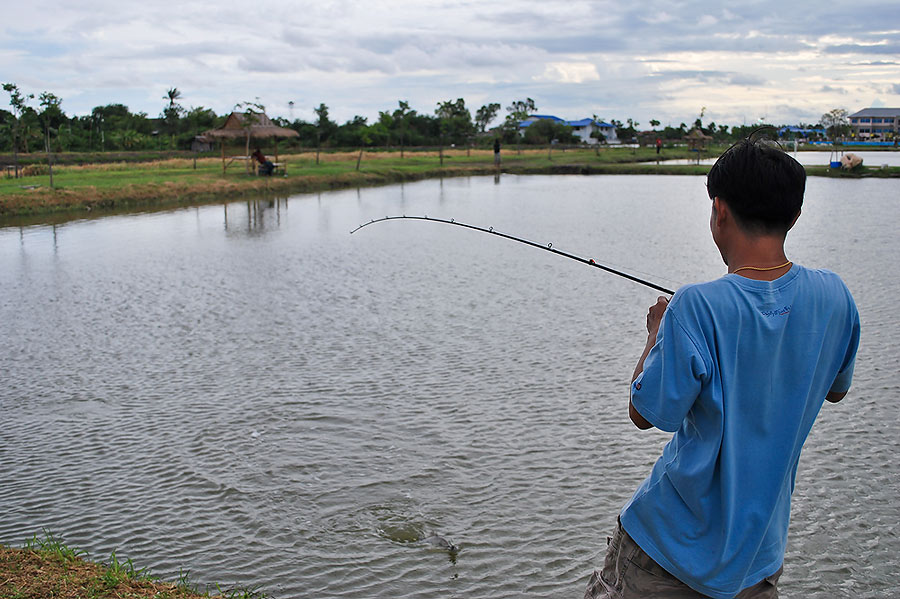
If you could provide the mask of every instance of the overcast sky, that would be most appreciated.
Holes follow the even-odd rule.
[[[359,114],[372,120],[404,99],[421,113],[433,113],[436,102],[463,97],[473,114],[480,105],[497,101],[505,109],[513,100],[533,97],[540,112],[572,120],[597,115],[607,120],[634,118],[644,129],[652,118],[666,124],[693,123],[705,106],[704,122],[731,124],[816,122],[823,112],[839,106],[853,112],[868,106],[900,106],[900,3],[896,0],[858,0],[851,2],[748,0],[724,8],[722,3],[700,0],[655,0],[635,2],[524,0],[469,1],[359,0],[304,2],[195,2],[34,0],[4,4],[0,29],[0,82],[14,82],[26,93],[52,92],[61,97],[67,114],[86,114],[95,106],[118,102],[157,117],[167,88],[178,87],[185,107],[203,106],[225,115],[239,102],[259,100],[270,115],[313,120],[312,108],[325,102],[333,119],[341,123]]]

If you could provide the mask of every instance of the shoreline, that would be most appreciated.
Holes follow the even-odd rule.
[[[118,558],[114,550],[107,564],[88,559],[83,551],[71,548],[45,530],[42,538],[36,535],[21,547],[15,547],[0,543],[0,596],[27,599],[41,599],[45,597],[57,597],[61,599],[79,599],[83,597],[98,599],[114,599],[122,597],[154,599],[197,599],[212,598],[235,599],[264,599],[267,595],[257,590],[238,587],[223,590],[216,583],[214,595],[210,590],[202,591],[189,581],[189,572],[181,572],[179,582],[166,582],[153,575],[147,568],[138,569],[129,558]]]
[[[394,155],[365,156],[365,167],[357,170],[357,160],[363,157],[354,153],[326,155],[319,165],[309,155],[291,156],[290,171],[286,176],[260,177],[238,173],[222,174],[219,160],[210,158],[195,162],[191,170],[188,159],[172,159],[142,167],[124,163],[58,168],[57,188],[50,188],[48,175],[0,180],[0,227],[55,220],[60,222],[87,216],[97,216],[126,211],[153,210],[224,202],[270,195],[283,197],[294,194],[386,185],[449,177],[508,175],[706,175],[710,166],[699,164],[666,164],[635,153],[606,148],[596,155],[593,150],[557,151],[554,161],[547,150],[529,150],[520,153],[509,150],[499,171],[484,158],[493,158],[486,152],[446,151],[443,158],[449,165],[437,165],[437,153],[408,154],[404,159]],[[807,175],[855,179],[872,177],[900,178],[900,167],[862,167],[853,171],[834,170],[824,166],[806,166]]]

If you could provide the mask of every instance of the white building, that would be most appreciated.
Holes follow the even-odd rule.
[[[565,124],[573,128],[573,134],[580,138],[583,142],[591,145],[599,143],[599,139],[591,134],[598,130],[606,140],[606,143],[619,143],[614,125],[600,121],[595,121],[589,118],[585,118],[577,121],[569,121]]]
[[[566,121],[553,115],[541,115],[535,114],[530,116],[519,124],[520,129],[520,133],[524,134],[524,129],[539,120],[552,120],[573,128],[574,135],[580,139],[584,143],[592,145],[599,143],[599,138],[590,136],[593,132],[598,131],[602,134],[606,141],[606,143],[615,144],[619,143],[614,125],[600,121],[594,121],[593,119],[587,118],[575,121]]]

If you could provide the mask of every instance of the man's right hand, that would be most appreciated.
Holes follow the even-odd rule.
[[[670,301],[664,296],[659,296],[656,303],[649,308],[647,316],[647,330],[649,334],[655,338],[659,328],[661,320]]]

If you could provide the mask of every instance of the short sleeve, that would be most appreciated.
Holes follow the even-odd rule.
[[[677,431],[700,393],[708,370],[702,354],[695,343],[679,321],[671,303],[662,320],[655,344],[645,360],[643,371],[631,385],[631,403],[640,414],[655,427],[668,432]]]
[[[855,360],[860,337],[860,321],[858,312],[854,303],[852,312],[850,333],[848,342],[848,346],[840,369],[830,389],[830,392],[841,393],[847,392],[850,388],[855,364]]]

